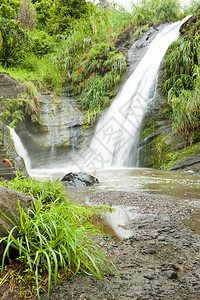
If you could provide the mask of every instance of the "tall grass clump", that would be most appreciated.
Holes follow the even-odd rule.
[[[183,133],[187,143],[192,144],[199,141],[200,110],[200,64],[199,27],[200,23],[199,18],[199,14],[198,12],[195,22],[190,26],[182,31],[183,35],[169,47],[164,62],[164,77],[163,91],[168,98],[168,102],[171,108],[171,115],[173,123],[173,129],[175,133]]]
[[[131,12],[133,17],[133,21],[135,25],[141,26],[149,23],[157,25],[162,23],[175,21],[179,19],[181,15],[180,10],[181,8],[180,1],[174,0],[152,0],[144,1],[146,0],[141,0],[136,3],[132,3],[131,8]]]
[[[97,241],[102,238],[102,233],[94,226],[90,222],[90,218],[94,211],[82,205],[77,205],[67,199],[62,186],[57,183],[45,182],[40,182],[35,179],[21,179],[19,177],[9,183],[5,182],[3,184],[20,191],[34,195],[32,206],[25,212],[18,202],[20,218],[13,221],[9,219],[13,226],[12,230],[8,231],[8,237],[0,239],[0,243],[6,243],[6,247],[2,258],[1,271],[5,270],[6,259],[9,255],[10,248],[14,248],[18,253],[18,259],[23,266],[27,276],[34,278],[37,289],[38,298],[42,282],[41,277],[46,276],[48,284],[48,292],[49,294],[51,282],[57,283],[61,275],[59,275],[64,273],[66,278],[70,276],[74,276],[79,272],[83,272],[87,274],[91,274],[101,279],[105,270],[112,272],[107,256],[103,252]],[[18,235],[16,239],[12,233],[17,230]],[[7,218],[5,214],[1,213]]]
[[[13,180],[9,181],[2,181],[1,184],[19,192],[30,195],[34,198],[39,199],[42,197],[42,202],[44,203],[51,202],[55,201],[59,199],[59,201],[64,201],[66,197],[66,189],[59,183],[59,179],[56,180],[52,182],[53,181],[47,180],[38,180],[34,178],[27,177],[22,179],[23,174],[17,173],[16,177]]]
[[[190,2],[184,5],[183,10],[183,14],[186,16],[194,13],[196,10],[200,5],[200,4],[199,0],[190,0]]]

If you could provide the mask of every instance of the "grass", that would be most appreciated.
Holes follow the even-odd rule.
[[[102,280],[105,270],[111,272],[115,268],[113,264],[103,252],[98,242],[103,236],[103,233],[90,222],[91,216],[95,213],[100,213],[99,209],[87,208],[83,205],[78,205],[66,199],[66,193],[62,186],[57,182],[43,181],[39,181],[29,178],[23,180],[19,174],[12,182],[7,181],[0,183],[18,191],[34,196],[32,206],[25,212],[18,202],[19,212],[19,218],[15,217],[15,221],[9,220],[13,225],[12,230],[8,232],[8,237],[1,238],[0,243],[6,243],[6,248],[4,252],[2,260],[1,271],[5,270],[6,259],[9,255],[9,249],[14,248],[18,253],[18,260],[26,271],[23,275],[30,278],[34,278],[38,296],[41,288],[41,278],[46,274],[48,285],[48,292],[49,294],[51,282],[56,285],[64,271],[66,278],[70,273],[73,277],[79,272],[83,272],[89,275],[93,275]],[[13,234],[15,229],[18,233],[16,238]],[[1,212],[6,217],[5,213]]]
[[[199,27],[200,23],[199,18],[199,12],[196,21],[189,29],[184,32],[184,36],[181,37],[168,48],[164,63],[165,68],[164,73],[164,80],[163,91],[168,98],[168,102],[171,108],[171,116],[173,123],[173,131],[178,134],[184,134],[187,144],[193,145],[198,140],[196,132],[199,132],[200,118],[200,102],[199,98],[200,92],[200,50],[199,41],[200,37],[199,32]]]
[[[131,11],[133,18],[134,25],[141,26],[145,25],[149,23],[156,25],[167,22],[171,22],[177,20],[181,17],[180,8],[180,2],[176,0],[147,0],[149,1],[143,0],[141,0],[136,3],[133,3],[131,7]]]

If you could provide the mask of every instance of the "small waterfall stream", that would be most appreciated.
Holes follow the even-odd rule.
[[[15,148],[19,156],[23,158],[26,166],[27,172],[28,170],[28,173],[31,168],[31,162],[27,151],[24,147],[19,136],[17,134],[14,129],[8,126],[7,126],[10,131],[10,133],[14,142],[15,146]]]

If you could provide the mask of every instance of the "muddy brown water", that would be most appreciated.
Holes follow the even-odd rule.
[[[173,205],[179,203],[189,208],[195,208],[195,213],[185,220],[184,223],[191,228],[195,230],[196,233],[200,233],[200,175],[197,175],[191,172],[167,172],[153,169],[137,168],[132,169],[113,169],[100,171],[95,173],[90,173],[99,179],[100,183],[89,187],[74,188],[70,191],[79,199],[84,199],[87,203],[92,204],[90,195],[92,194],[110,192],[128,192],[146,196],[154,195],[164,197],[166,202]],[[127,205],[116,205],[112,202],[112,206],[116,209],[111,213],[107,213],[96,220],[98,226],[102,229],[109,235],[116,239],[122,239],[130,237],[132,234],[131,230],[124,229],[124,225],[131,220],[139,217],[140,214],[135,210],[134,206],[130,200]],[[48,170],[41,170],[37,173],[38,177],[45,177],[51,173],[51,178],[63,178],[61,177],[69,172],[66,170],[53,170],[53,172]]]

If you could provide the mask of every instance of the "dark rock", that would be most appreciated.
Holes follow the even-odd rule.
[[[21,206],[24,210],[27,210],[30,205],[31,205],[32,197],[28,195],[25,195],[5,187],[1,186],[0,187],[0,211],[2,212],[15,223],[20,222],[19,209],[17,202],[19,201],[19,202]],[[8,231],[9,231],[13,228],[13,224],[5,217],[4,217],[2,213],[0,213],[0,237],[2,238],[8,236]],[[1,260],[3,252],[5,248],[5,244],[1,242],[0,247],[0,260]],[[17,231],[13,231],[15,232],[13,234],[16,239],[17,236]]]
[[[147,274],[143,276],[145,277],[143,278],[146,278],[150,280],[152,280],[156,277],[155,276],[151,274]]]
[[[164,271],[163,274],[169,279],[177,279],[178,275],[176,271],[172,270],[166,270],[168,271]]]
[[[185,159],[179,162],[178,162],[171,167],[166,169],[168,171],[181,170],[179,169],[185,170],[189,170],[193,168],[194,171],[196,172],[200,172],[200,155],[197,156],[192,158],[188,158],[188,157]]]
[[[65,186],[71,187],[88,186],[95,184],[95,183],[99,183],[99,180],[95,177],[86,173],[80,172],[76,172],[72,173],[73,172],[66,174],[61,180],[63,183],[64,181]]]
[[[17,96],[22,94],[21,87],[21,86],[20,82],[11,77],[8,73],[0,73],[0,101],[4,100],[2,99],[7,99],[7,98],[11,99],[13,98],[17,98]]]
[[[184,241],[183,246],[190,247],[191,246],[191,242],[189,241]]]
[[[147,250],[143,250],[142,253],[145,254],[155,254],[156,253],[155,249],[145,249]]]

